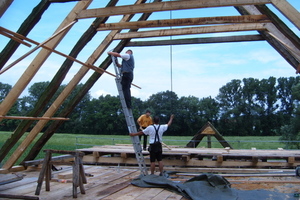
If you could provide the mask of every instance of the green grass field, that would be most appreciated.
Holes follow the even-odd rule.
[[[73,150],[83,148],[99,145],[129,144],[131,144],[131,140],[129,136],[125,135],[90,135],[68,134],[54,134],[44,147],[43,149]],[[270,149],[285,148],[285,143],[280,143],[277,136],[267,137],[254,137],[249,136],[245,137],[238,137],[231,136],[223,138],[235,149],[250,149],[254,147],[257,149]],[[183,147],[192,139],[192,136],[163,136],[163,142],[170,146],[174,146]],[[2,147],[7,139],[11,137],[12,132],[0,132],[0,147]],[[223,148],[219,142],[213,137],[211,139],[212,148]],[[207,138],[205,137],[198,146],[198,148],[207,147]],[[36,142],[33,142],[20,159],[17,163],[23,160],[28,151],[33,145]],[[2,163],[3,164],[7,159],[14,151],[17,147],[16,144],[9,154]],[[44,152],[40,152],[36,159],[44,158]],[[19,141],[18,146],[28,134],[27,132]],[[40,133],[34,141],[36,141],[41,135]]]

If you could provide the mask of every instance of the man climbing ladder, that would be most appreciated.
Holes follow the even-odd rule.
[[[113,51],[108,52],[109,55],[116,57],[121,57],[122,59],[122,64],[120,64],[117,62],[114,63],[121,69],[121,83],[123,92],[127,107],[129,110],[131,107],[131,91],[130,91],[132,80],[133,82],[134,59],[132,50],[127,50],[125,54],[121,54],[116,52],[111,52]],[[114,60],[117,61],[117,60],[118,59]]]
[[[131,49],[126,51],[130,58],[126,61],[132,60],[133,64],[129,62],[124,62],[124,58],[122,64],[127,63],[125,68],[123,67],[122,66],[120,71],[120,65],[117,61],[117,57],[122,57],[119,53],[113,52],[111,51],[107,53],[111,55],[112,61],[114,65],[116,74],[116,83],[123,111],[126,121],[128,128],[129,133],[136,132],[137,132],[136,123],[135,125],[135,120],[134,120],[131,108],[131,97],[130,90],[131,84],[133,77],[133,74],[134,62]],[[134,137],[131,137],[138,164],[142,175],[148,175],[148,173],[142,152],[142,149],[138,135]],[[127,98],[128,92],[127,90],[125,93],[124,89],[129,89],[129,95],[130,101],[128,101],[128,95]],[[126,74],[128,69],[131,69],[131,75],[130,74]],[[125,73],[126,79],[126,80],[123,80],[124,76]],[[128,87],[128,82],[130,82],[129,86]],[[132,77],[132,79],[130,79],[130,77]],[[128,76],[129,78],[127,81]]]

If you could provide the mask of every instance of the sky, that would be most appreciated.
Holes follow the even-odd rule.
[[[179,98],[191,96],[201,98],[217,96],[220,88],[233,79],[254,78],[261,80],[272,77],[290,77],[297,76],[294,68],[290,65],[265,41],[257,42],[244,42],[209,44],[181,45],[146,47],[129,47],[134,51],[135,65],[133,83],[142,88],[131,87],[132,96],[146,101],[152,94],[169,90],[175,92]],[[69,2],[67,3],[52,3],[45,13],[40,21],[27,36],[40,43],[49,38],[72,9],[77,2]],[[10,30],[16,32],[20,26],[40,0],[14,0],[12,4],[0,19],[0,26]],[[226,16],[240,15],[233,7],[223,7],[221,8],[209,8],[185,11],[156,12],[148,20],[161,19],[169,19],[195,17]],[[52,53],[37,73],[25,90],[21,95],[28,95],[27,90],[34,82],[51,81],[53,77],[64,61],[64,57]],[[74,45],[81,36],[95,19],[80,19],[72,28],[56,49],[68,55]],[[19,79],[25,70],[40,50],[40,48],[1,75],[0,82],[9,84],[13,86]],[[114,77],[105,73],[94,85],[89,94],[94,98],[109,94],[114,96],[118,95]],[[89,42],[76,59],[85,62],[109,31],[99,31],[95,37]],[[257,34],[256,30],[251,32],[245,32],[210,34],[201,34],[197,35],[164,37],[153,39],[172,39],[192,37],[211,37],[246,34]],[[29,47],[21,45],[4,67],[8,65],[28,52],[36,46]],[[296,35],[300,35],[299,30],[283,16],[270,4],[269,8],[273,10],[290,28]],[[81,68],[80,64],[74,63],[63,83],[67,84]],[[107,1],[94,1],[88,8],[104,7]],[[4,48],[9,39],[0,34],[0,51]],[[300,9],[300,0],[288,0],[299,12]],[[98,67],[107,56],[105,52],[94,65]],[[86,76],[82,79],[81,84],[86,81],[94,71],[90,69]],[[108,22],[118,22],[121,16],[112,16]],[[114,41],[107,50],[113,49],[120,41]],[[120,0],[120,3],[132,4],[134,0]],[[112,64],[107,71],[116,73]],[[132,41],[146,40],[148,39],[132,39]],[[124,48],[123,53],[130,48]],[[133,20],[137,20],[138,15]]]

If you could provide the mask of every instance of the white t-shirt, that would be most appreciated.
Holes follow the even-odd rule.
[[[121,58],[127,61],[128,60],[130,59],[130,55],[128,54],[120,54]]]
[[[153,126],[154,125],[150,125],[145,129],[144,128],[143,132],[145,135],[149,135],[149,144],[155,143],[154,142],[156,132]],[[162,125],[160,125],[158,132],[159,137],[159,141],[162,142],[162,136],[164,132],[168,129],[168,125],[166,124]],[[157,129],[159,125],[158,124],[154,124],[155,128]],[[158,138],[155,140],[158,141]]]

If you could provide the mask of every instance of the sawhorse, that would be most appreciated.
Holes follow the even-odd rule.
[[[39,195],[41,190],[42,184],[45,176],[45,186],[46,191],[50,191],[51,170],[54,163],[55,164],[68,165],[72,165],[73,167],[73,198],[77,198],[77,187],[80,187],[81,194],[85,194],[85,190],[83,184],[86,184],[87,182],[82,162],[82,158],[84,155],[84,153],[79,151],[75,151],[55,150],[44,150],[46,153],[37,183],[38,183],[36,190],[35,195]],[[74,156],[74,162],[52,161],[51,162],[52,154],[52,153],[63,154],[69,154],[73,156]]]

